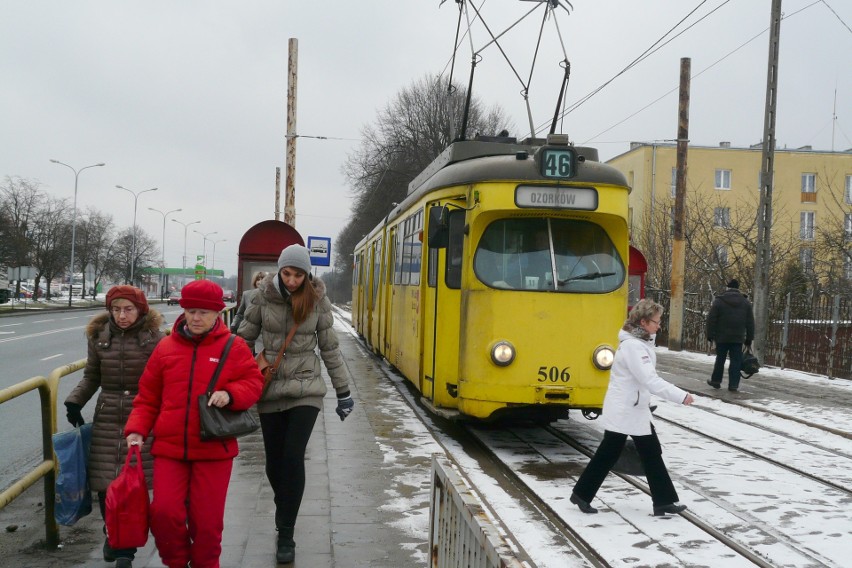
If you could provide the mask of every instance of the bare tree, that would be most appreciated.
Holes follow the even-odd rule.
[[[355,246],[390,210],[390,204],[402,201],[407,194],[408,184],[452,142],[463,115],[466,91],[457,84],[448,90],[448,81],[438,76],[428,75],[399,92],[378,114],[375,123],[362,128],[362,146],[348,158],[343,170],[355,197],[351,219],[339,235],[335,265],[344,280],[348,280],[352,270],[351,254]],[[503,129],[511,127],[499,106],[487,110],[475,97],[471,103],[469,114],[469,131],[492,135]]]
[[[159,251],[155,239],[150,236],[143,230],[137,227],[136,236],[134,262],[134,279],[138,282],[130,282],[130,264],[133,247],[133,233],[132,228],[127,228],[120,231],[113,243],[112,247],[108,250],[105,271],[113,280],[120,281],[134,285],[141,281],[141,275],[144,269],[156,265]]]
[[[92,296],[94,300],[99,285],[102,281],[109,264],[108,255],[115,236],[115,227],[112,216],[92,208],[87,208],[78,224],[77,233],[77,249],[81,265],[84,267],[83,274],[83,296],[85,297],[86,284],[85,277],[86,267],[91,267],[93,272]]]
[[[814,272],[817,281],[821,282],[826,292],[848,294],[852,285],[852,212],[852,203],[848,202],[843,178],[831,176],[827,170],[822,177],[824,183],[819,193],[819,199],[826,200],[829,205],[819,222],[814,245]]]
[[[40,279],[44,277],[47,299],[51,299],[51,284],[58,275],[66,271],[70,255],[71,229],[71,219],[68,213],[69,208],[67,199],[59,199],[52,197],[46,197],[32,219],[30,234],[33,247],[32,252],[32,263],[37,271],[35,282],[35,292],[38,293]],[[73,293],[71,288],[73,277],[69,281],[69,294]]]
[[[0,232],[0,264],[15,266],[27,266],[31,264],[33,245],[30,234],[31,227],[39,206],[46,196],[40,191],[38,182],[17,177],[6,176],[3,184],[0,188]],[[18,282],[14,294],[16,298],[20,292],[20,282]]]

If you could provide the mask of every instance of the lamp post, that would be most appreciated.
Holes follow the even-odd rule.
[[[62,165],[72,170],[75,175],[74,195],[72,221],[72,233],[71,250],[69,286],[69,291],[68,306],[70,307],[72,303],[74,269],[75,255],[76,227],[76,209],[78,186],[78,178],[80,173],[84,170],[89,168],[105,166],[105,162],[86,166],[77,170],[69,165],[54,159],[50,159],[50,162]]]
[[[211,259],[211,269],[212,271],[215,267],[215,258],[216,244],[219,242],[224,242],[228,240],[226,239],[222,239],[216,240],[210,239],[213,244],[213,251]]]
[[[130,284],[133,285],[134,275],[135,256],[136,232],[136,218],[138,201],[138,197],[145,192],[157,191],[157,187],[136,192],[117,184],[115,187],[130,192],[134,197],[134,211],[133,216],[132,239],[131,251],[130,268]]]
[[[182,208],[180,208],[164,212],[155,208],[150,207],[147,209],[160,213],[163,217],[162,243],[161,252],[160,296],[162,299],[165,285],[164,271],[165,263],[165,232],[167,215],[176,212],[182,211]]]
[[[206,262],[206,240],[207,242],[209,236],[211,235],[218,234],[217,230],[212,232],[206,233],[202,233],[199,231],[195,230],[193,231],[197,233],[203,237],[203,256],[205,260],[205,264]]]
[[[200,220],[188,223],[184,223],[176,219],[172,219],[172,221],[181,224],[184,228],[184,246],[182,268],[182,277],[185,277],[186,259],[187,233],[188,226],[202,222]]]

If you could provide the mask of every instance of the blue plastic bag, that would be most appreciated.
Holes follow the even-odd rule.
[[[59,466],[55,484],[55,519],[60,525],[70,526],[92,511],[92,499],[87,477],[87,464],[92,432],[92,424],[88,423],[67,432],[57,433],[52,436],[54,449]]]

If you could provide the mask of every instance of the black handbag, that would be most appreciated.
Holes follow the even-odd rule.
[[[249,434],[257,430],[260,426],[258,420],[249,410],[235,411],[208,405],[209,398],[212,394],[221,371],[236,336],[231,334],[224,348],[218,364],[205,393],[198,396],[201,439],[205,441],[219,439],[235,438]]]
[[[741,378],[747,379],[760,371],[760,364],[758,359],[752,352],[750,347],[747,346],[743,354],[741,366]]]

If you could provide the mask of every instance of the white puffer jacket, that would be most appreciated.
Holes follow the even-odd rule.
[[[615,356],[607,392],[604,400],[601,421],[606,430],[629,435],[651,435],[652,414],[650,408],[651,394],[676,403],[682,403],[687,395],[686,391],[669,383],[659,376],[656,371],[656,357],[653,340],[644,340],[622,329],[619,333],[620,344]]]

